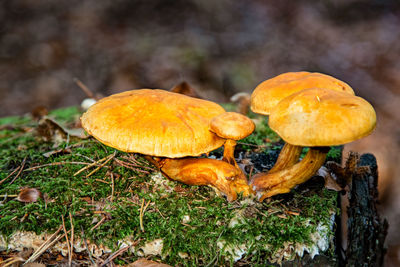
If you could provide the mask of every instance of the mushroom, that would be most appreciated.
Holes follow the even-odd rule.
[[[237,142],[236,141],[244,138],[250,135],[254,130],[255,126],[253,121],[247,117],[241,114],[234,112],[225,112],[211,119],[210,124],[210,131],[215,133],[219,137],[226,139],[224,146],[224,152],[222,160],[231,164],[238,168],[239,168],[234,157],[234,150]]]
[[[306,155],[300,162],[282,169],[267,173],[260,173],[252,177],[251,182],[253,189],[259,192],[260,200],[281,193],[287,193],[296,185],[306,181],[323,165],[330,146],[342,145],[364,137],[370,134],[376,126],[376,115],[372,106],[365,100],[347,93],[326,89],[314,88],[301,91],[287,97],[281,101],[272,109],[269,119],[269,126],[287,143],[295,146],[304,147],[310,147]]]
[[[354,96],[354,92],[349,85],[329,75],[318,73],[303,72],[292,72],[284,73],[263,82],[256,87],[251,96],[251,110],[256,113],[264,115],[269,115],[274,107],[283,99],[299,91],[312,88],[322,88],[345,92]],[[298,162],[303,147],[285,143],[273,168],[268,172],[275,172],[291,166]]]
[[[247,196],[253,193],[249,186],[245,175],[238,165],[234,157],[234,152],[237,141],[246,137],[250,135],[254,131],[255,127],[254,122],[247,117],[239,113],[233,112],[225,112],[213,118],[210,122],[210,131],[215,133],[219,137],[226,139],[224,146],[224,152],[222,160],[223,161],[228,163],[235,167],[241,173],[235,181],[234,184],[237,192],[241,192],[243,196]]]
[[[230,101],[237,104],[237,108],[236,111],[241,114],[245,115],[248,114],[250,106],[250,101],[251,97],[249,93],[245,92],[239,92],[230,97]]]
[[[207,153],[225,144],[225,139],[219,137],[209,130],[210,120],[226,111],[219,105],[212,102],[162,90],[154,89],[140,89],[116,94],[102,99],[92,106],[81,117],[82,125],[87,132],[101,142],[109,146],[125,152],[132,152],[147,155],[150,160],[159,167],[162,172],[171,179],[180,181],[189,184],[199,184],[216,186],[230,200],[234,200],[241,187],[242,181],[246,181],[245,177],[237,171],[236,167],[224,162],[213,159],[198,159],[188,158]]]

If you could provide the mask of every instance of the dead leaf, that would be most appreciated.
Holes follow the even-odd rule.
[[[42,155],[47,158],[53,155],[64,154],[69,154],[73,151],[69,148],[64,148],[66,149],[60,149],[47,152]]]
[[[338,191],[338,192],[343,190],[343,189],[334,178],[330,172],[326,167],[323,166],[318,170],[317,175],[323,177],[325,182],[324,187],[330,190]]]
[[[184,81],[174,86],[170,91],[172,92],[181,94],[186,95],[191,97],[200,98],[201,100],[201,96],[197,93],[195,89],[189,85],[186,81]]]
[[[39,198],[43,198],[42,193],[38,190],[34,188],[22,188],[16,199],[17,200],[21,202],[28,203],[32,203],[38,201]]]
[[[126,266],[130,267],[172,267],[169,265],[165,264],[154,261],[148,260],[143,258],[138,260]]]
[[[37,128],[37,132],[45,141],[49,142],[53,142],[56,144],[58,144],[69,139],[85,139],[89,137],[82,128],[72,129],[67,129],[63,127],[53,119],[47,117],[43,117],[39,122]]]
[[[46,267],[46,265],[41,263],[33,262],[34,263],[29,263],[22,265],[25,267]]]
[[[46,107],[42,106],[38,106],[34,108],[31,112],[31,114],[34,120],[39,120],[48,114],[48,111]]]

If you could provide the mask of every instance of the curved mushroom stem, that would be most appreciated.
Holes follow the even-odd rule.
[[[224,145],[224,152],[223,156],[222,161],[226,162],[235,167],[240,173],[237,178],[236,178],[234,183],[235,191],[244,195],[242,196],[247,196],[252,194],[254,193],[251,188],[248,184],[247,178],[243,171],[242,170],[238,165],[234,157],[234,152],[237,141],[232,139],[227,139]]]
[[[300,162],[289,167],[281,170],[270,173],[260,173],[252,177],[250,184],[252,185],[254,190],[260,192],[258,193],[260,201],[266,198],[277,194],[290,192],[290,189],[299,184],[303,183],[313,176],[318,169],[322,166],[325,161],[328,152],[330,148],[328,147],[311,147],[305,157]]]
[[[268,173],[279,171],[283,169],[288,168],[292,166],[298,162],[303,148],[302,146],[298,146],[292,145],[288,143],[285,143],[285,144],[281,150],[277,160],[272,169],[270,169]]]
[[[224,145],[224,151],[222,161],[224,161],[238,168],[239,168],[236,161],[234,157],[234,153],[235,147],[237,143],[235,140],[231,139],[227,139]]]
[[[219,160],[204,158],[196,159],[198,158],[192,158],[172,159],[166,158],[164,159],[154,158],[155,161],[159,163],[159,167],[162,173],[171,179],[190,185],[209,185],[216,188],[216,189],[227,197],[228,201],[234,201],[237,197],[237,193],[243,193],[243,195],[249,195],[252,189],[248,186],[245,175],[238,169],[230,164]]]

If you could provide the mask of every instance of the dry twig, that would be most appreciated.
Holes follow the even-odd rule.
[[[89,256],[90,261],[92,262],[93,266],[97,266],[96,265],[92,257],[90,250],[89,250],[85,235],[83,228],[83,226],[81,226],[81,230],[82,236],[85,246],[87,252]]]
[[[237,142],[237,144],[250,146],[260,148],[264,148],[270,146],[268,145],[258,145],[247,143],[241,142]]]
[[[88,165],[84,167],[75,173],[74,174],[73,176],[75,176],[88,169],[94,166],[101,166],[97,164],[99,164],[106,160],[110,156],[106,156],[108,157],[105,157],[97,161],[90,163],[88,163]]]
[[[57,231],[47,240],[32,254],[28,260],[26,260],[24,264],[31,262],[33,262],[42,255],[45,251],[51,247],[62,238],[67,234],[70,232],[68,230],[68,232],[61,235],[57,235],[61,230],[63,228],[62,224]]]
[[[23,262],[26,260],[21,257],[13,256],[15,257],[11,257],[6,260],[2,261],[0,261],[0,266],[4,267],[11,266],[18,262]]]
[[[94,226],[89,230],[92,231],[98,227],[106,220],[106,216],[102,216],[104,217]]]
[[[112,172],[110,172],[111,182],[111,202],[113,202],[114,194],[114,176]]]
[[[17,167],[17,168],[12,171],[9,175],[2,180],[0,181],[0,185],[9,178],[22,167],[20,166]]]
[[[138,161],[134,156],[130,154],[129,156],[122,156],[122,158],[127,160],[130,161],[130,165],[132,166],[141,168],[146,169],[151,171],[155,171],[156,169],[155,167],[151,166],[146,166],[141,162]]]
[[[117,165],[122,166],[129,169],[133,170],[137,172],[141,172],[145,174],[149,174],[151,172],[148,172],[150,171],[139,169],[143,167],[141,166],[124,161],[120,160],[116,158],[114,158],[114,162],[115,161]],[[154,170],[153,168],[152,170]]]
[[[65,224],[64,217],[65,216],[61,215],[62,220],[62,224],[65,235],[66,243],[67,244],[68,258],[70,258],[72,253],[71,254],[71,249],[67,233]],[[70,262],[69,265],[70,266],[71,266]]]
[[[72,216],[71,212],[69,212],[70,221],[71,233],[70,244],[71,242],[71,253],[69,255],[69,266],[73,265],[72,264],[73,249],[74,243],[74,227],[73,223]]]
[[[101,267],[105,266],[115,259],[117,257],[125,252],[130,248],[133,246],[134,246],[140,241],[135,241],[134,243],[128,246],[122,248],[110,255],[100,266]]]
[[[89,98],[93,98],[93,99],[97,98],[95,96],[87,86],[81,81],[77,78],[75,78],[73,79],[76,84],[77,84],[79,88],[80,87]]]
[[[52,162],[54,163],[50,163],[37,166],[32,167],[24,170],[25,171],[30,171],[42,168],[43,167],[51,166],[55,166],[67,164],[84,165],[88,165],[92,163],[82,162]]]
[[[96,161],[89,157],[81,154],[79,153],[75,153],[74,155],[82,157],[92,162],[92,163],[96,162]]]
[[[145,201],[143,198],[140,210],[140,228],[143,233],[144,231],[143,216],[145,211],[146,211],[147,208],[151,201],[150,201],[145,205],[144,206]]]
[[[86,177],[89,177],[96,172],[101,168],[105,166],[109,161],[115,157],[116,153],[115,151],[114,153],[108,156],[106,161],[104,162],[99,166],[92,171],[88,174],[87,173]]]
[[[9,184],[12,184],[20,175],[25,165],[26,159],[26,157],[25,157],[22,162],[19,170],[15,177],[10,182]]]

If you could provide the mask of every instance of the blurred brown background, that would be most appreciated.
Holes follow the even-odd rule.
[[[390,227],[387,242],[389,248],[387,266],[400,266],[400,198],[400,2],[395,0],[326,0],[322,1],[300,0],[295,1],[163,0],[126,0],[82,1],[74,0],[42,1],[0,1],[0,117],[30,112],[35,107],[43,105],[50,109],[79,104],[86,96],[73,81],[74,76],[78,78],[94,91],[106,95],[134,88],[170,88],[184,79],[194,86],[204,98],[219,101],[226,101],[236,92],[250,92],[262,81],[284,72],[306,70],[329,74],[349,83],[358,94],[373,103],[378,115],[378,125],[376,131],[369,137],[349,145],[345,149],[374,153],[378,159],[380,175],[380,192],[383,215],[389,219]]]

